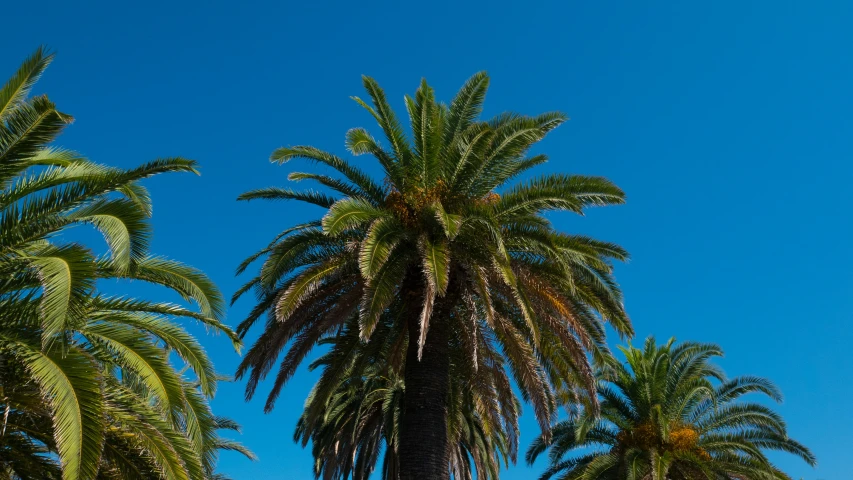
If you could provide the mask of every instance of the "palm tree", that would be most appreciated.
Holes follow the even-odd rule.
[[[358,349],[355,362],[347,362],[345,375],[329,396],[320,394],[327,387],[320,381],[306,403],[304,411],[298,423],[294,438],[305,446],[310,440],[315,461],[315,477],[326,479],[367,479],[382,457],[381,477],[391,480],[399,477],[399,429],[405,391],[400,365],[386,357],[390,345],[381,343],[391,340],[391,336],[374,334],[369,342],[362,344],[359,338],[358,316],[353,316],[345,325],[342,334],[325,342],[332,344],[330,351],[314,362],[310,367],[336,370],[344,357],[339,352]],[[520,406],[512,394],[510,382],[502,368],[493,368],[489,361],[483,358],[477,373],[466,371],[467,365],[463,362],[452,365],[448,423],[450,451],[449,468],[455,479],[497,479],[501,466],[516,460],[518,440],[518,417]],[[378,329],[388,329],[394,318],[385,314]]]
[[[340,157],[309,146],[282,147],[272,154],[272,162],[285,163],[300,157],[333,168],[342,178],[316,173],[291,173],[290,180],[314,180],[332,193],[268,187],[243,194],[240,199],[300,200],[326,209],[322,219],[289,228],[240,266],[238,274],[256,259],[265,258],[259,273],[237,292],[234,299],[253,289],[260,301],[237,331],[242,336],[266,313],[268,326],[238,368],[237,378],[250,372],[246,394],[252,398],[259,381],[269,373],[284,347],[290,344],[265,405],[271,410],[282,387],[319,339],[336,333],[353,311],[359,314],[359,335],[365,342],[373,336],[380,318],[400,298],[393,332],[402,335],[390,357],[405,359],[404,381],[406,390],[400,422],[400,479],[446,479],[449,475],[447,416],[451,363],[460,358],[477,365],[476,356],[503,354],[523,396],[531,401],[542,429],[549,429],[557,397],[579,384],[594,390],[594,379],[585,352],[604,353],[604,322],[610,322],[622,336],[632,333],[619,290],[612,277],[611,259],[624,260],[628,254],[617,245],[554,230],[544,211],[584,212],[585,207],[623,203],[624,193],[604,178],[553,174],[514,184],[514,179],[548,159],[544,154],[528,156],[529,149],[567,118],[561,113],[548,113],[532,117],[506,113],[487,121],[477,120],[490,79],[482,72],[468,80],[448,107],[436,102],[432,88],[423,82],[414,97],[405,97],[412,133],[407,136],[375,80],[363,77],[373,105],[354,99],[377,120],[387,141],[384,147],[361,127],[347,131],[346,144],[352,155],[369,154],[377,160],[385,176],[379,182]]]
[[[717,345],[685,342],[676,345],[674,338],[661,347],[650,336],[642,349],[632,347],[622,348],[627,360],[626,364],[611,362],[602,372],[598,392],[601,399],[601,416],[597,417],[589,412],[581,412],[555,425],[553,439],[539,437],[527,451],[527,461],[532,464],[540,454],[549,449],[550,466],[539,479],[557,478],[562,480],[611,479],[733,480],[790,479],[788,475],[775,468],[765,455],[764,450],[777,450],[797,455],[812,466],[816,460],[807,448],[787,436],[785,423],[778,414],[761,404],[741,401],[739,397],[752,393],[763,394],[778,402],[782,395],[771,382],[759,377],[740,377],[729,379],[710,360],[723,354]]]
[[[39,48],[0,90],[0,404],[3,414],[0,442],[0,471],[9,478],[56,478],[60,469],[63,480],[107,478],[120,469],[122,478],[153,478],[148,472],[165,479],[211,478],[213,474],[218,424],[206,404],[215,391],[217,379],[212,363],[196,339],[175,322],[180,319],[193,319],[229,336],[237,349],[240,341],[222,321],[224,306],[220,292],[203,273],[174,261],[148,255],[150,198],[138,180],[163,172],[195,172],[194,162],[178,158],[158,160],[127,171],[93,163],[72,152],[47,146],[71,120],[44,97],[27,98],[29,91],[54,56]],[[198,312],[173,304],[105,295],[96,288],[101,279],[139,280],[165,286],[200,306]],[[79,223],[92,225],[104,235],[110,253],[99,258],[84,244],[63,241],[62,232]],[[180,373],[169,358],[173,352],[185,365]],[[139,458],[128,462],[128,453]],[[130,467],[145,465],[142,471]]]

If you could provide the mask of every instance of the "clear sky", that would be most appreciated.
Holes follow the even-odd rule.
[[[853,150],[853,3],[846,1],[593,2],[589,1],[515,2],[496,0],[477,2],[157,2],[10,2],[4,5],[0,65],[4,80],[38,44],[47,44],[60,54],[38,87],[78,120],[58,142],[101,162],[127,167],[161,156],[183,155],[201,162],[201,177],[175,175],[147,181],[154,197],[154,251],[204,269],[229,296],[243,282],[232,275],[237,264],[286,227],[319,212],[294,204],[237,203],[236,195],[252,188],[287,184],[286,172],[310,167],[269,165],[267,156],[278,146],[308,143],[343,154],[344,132],[355,125],[373,128],[372,120],[347,97],[361,94],[360,74],[373,75],[385,88],[394,107],[403,112],[402,98],[425,76],[447,101],[470,74],[485,69],[493,76],[486,113],[564,111],[573,119],[550,135],[538,148],[552,158],[541,170],[606,175],[628,192],[628,205],[593,211],[587,218],[556,217],[558,227],[622,243],[634,257],[617,271],[639,340],[648,335],[716,342],[728,353],[722,364],[730,375],[755,374],[775,380],[787,397],[778,409],[788,421],[791,435],[813,448],[821,464],[814,470],[793,458],[779,457],[779,465],[799,479],[849,479],[847,462],[853,442],[851,328],[853,289],[851,157]],[[293,427],[315,376],[303,369],[289,384],[271,415],[262,414],[263,398],[244,404],[241,384],[222,385],[214,402],[216,412],[236,418],[245,428],[240,439],[260,455],[258,464],[227,453],[221,461],[222,470],[238,479],[310,479],[311,453],[292,442]],[[238,359],[223,337],[203,339],[220,372],[233,373]],[[508,480],[535,478],[543,468],[513,467],[502,477]],[[522,446],[538,432],[529,408],[522,419]],[[229,322],[235,326],[252,306],[249,298],[229,309]]]

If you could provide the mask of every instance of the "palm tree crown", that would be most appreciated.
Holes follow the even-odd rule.
[[[547,160],[545,155],[527,155],[530,148],[567,119],[562,113],[547,113],[533,117],[507,113],[484,122],[478,119],[490,79],[482,72],[468,80],[449,106],[436,102],[433,90],[424,81],[414,96],[405,98],[412,135],[407,135],[374,79],[363,77],[372,104],[355,98],[377,121],[385,137],[384,146],[361,127],[347,131],[346,146],[353,155],[371,154],[383,168],[384,179],[377,181],[344,159],[310,146],[281,147],[272,154],[272,162],[284,163],[300,157],[333,168],[343,178],[317,173],[290,173],[290,180],[318,182],[333,194],[270,187],[245,193],[240,199],[300,200],[326,209],[322,219],[289,228],[239,267],[240,272],[256,259],[265,258],[259,272],[234,297],[255,289],[259,302],[237,331],[243,336],[262,315],[268,314],[267,328],[242,361],[236,376],[249,375],[246,397],[252,397],[260,380],[271,371],[281,351],[290,344],[265,405],[270,411],[283,386],[312,347],[323,337],[335,335],[352,315],[357,315],[359,335],[366,342],[374,336],[382,314],[398,307],[391,333],[398,339],[388,357],[405,363],[406,398],[401,419],[401,477],[408,478],[446,468],[446,406],[451,362],[466,362],[476,371],[479,357],[503,356],[525,399],[531,400],[542,428],[548,430],[557,399],[572,395],[578,385],[594,390],[593,374],[585,352],[604,353],[604,320],[624,336],[632,333],[619,290],[612,277],[611,259],[624,260],[628,254],[617,245],[555,230],[543,212],[559,210],[581,213],[588,207],[623,203],[624,193],[604,178],[553,174],[513,183],[514,179]],[[415,458],[424,471],[411,473],[406,465]],[[424,441],[415,443],[415,431]]]
[[[621,348],[628,361],[624,364],[612,362],[602,370],[598,393],[601,399],[601,417],[583,411],[556,425],[552,441],[541,437],[532,444],[527,454],[529,464],[549,448],[550,466],[540,479],[558,478],[562,480],[613,479],[731,480],[790,479],[767,459],[764,450],[777,450],[797,455],[812,466],[816,460],[808,449],[787,436],[785,423],[779,415],[764,405],[739,400],[744,394],[759,393],[781,402],[781,394],[772,383],[760,377],[740,377],[729,379],[709,360],[723,354],[717,345],[683,342],[677,345],[673,339],[659,347],[653,338],[648,338],[643,349],[631,347]]]

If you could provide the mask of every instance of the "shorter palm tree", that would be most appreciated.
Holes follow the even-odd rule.
[[[650,336],[642,349],[631,347],[621,348],[627,359],[626,365],[612,362],[601,369],[598,392],[601,402],[601,415],[597,418],[581,410],[555,426],[550,442],[540,436],[529,448],[526,458],[531,465],[544,451],[549,450],[550,466],[540,478],[567,480],[701,480],[729,480],[790,479],[788,475],[776,468],[765,455],[765,450],[777,450],[797,455],[813,467],[816,458],[806,447],[788,437],[785,422],[777,413],[763,405],[739,400],[744,394],[762,393],[779,403],[782,395],[771,382],[762,378],[745,376],[729,379],[710,360],[723,354],[717,345],[685,342],[676,345],[674,338],[661,347]]]

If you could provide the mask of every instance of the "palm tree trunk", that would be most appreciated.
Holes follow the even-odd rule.
[[[421,360],[417,359],[419,323],[423,299],[422,273],[416,270],[408,274],[403,286],[403,293],[409,297],[403,314],[407,321],[409,336],[404,376],[405,394],[400,424],[399,457],[400,480],[449,480],[449,462],[447,422],[447,400],[449,388],[450,355],[449,346],[451,329],[448,317],[458,296],[452,280],[447,293],[437,304],[432,316]]]

